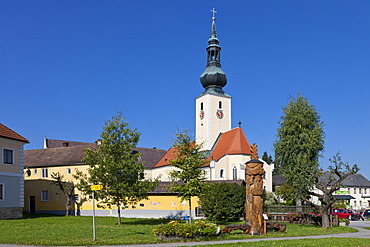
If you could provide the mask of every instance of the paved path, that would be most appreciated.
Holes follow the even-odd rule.
[[[98,246],[101,247],[167,247],[188,246],[192,246],[212,244],[226,244],[231,243],[250,242],[254,242],[274,240],[283,240],[306,239],[317,239],[334,237],[339,238],[369,238],[369,246],[370,244],[370,230],[364,229],[362,227],[370,227],[370,221],[351,221],[350,226],[358,230],[358,232],[352,233],[347,233],[324,235],[303,236],[293,237],[289,237],[267,238],[243,239],[237,240],[232,240],[210,241],[195,242],[173,243],[147,244],[133,245],[128,245]],[[3,244],[0,244],[0,247],[30,247],[30,245]]]

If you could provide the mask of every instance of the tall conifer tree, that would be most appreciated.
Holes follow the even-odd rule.
[[[284,114],[279,122],[279,126],[277,135],[277,139],[274,144],[275,154],[275,164],[285,177],[286,181],[291,187],[295,198],[299,199],[302,195],[303,191],[308,191],[312,189],[315,182],[315,175],[319,170],[319,166],[318,159],[324,148],[324,138],[325,134],[323,130],[323,124],[318,113],[313,105],[309,105],[308,99],[299,94],[296,98],[290,98],[288,105],[283,108]]]

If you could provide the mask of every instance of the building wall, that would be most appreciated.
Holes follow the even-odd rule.
[[[0,182],[2,189],[2,199],[0,199],[0,218],[22,218],[22,210],[24,203],[24,194],[23,171],[23,145],[26,143],[18,141],[5,138],[0,138],[0,149],[1,153],[0,162]],[[3,161],[3,149],[8,149],[13,151],[13,164],[5,164]]]
[[[350,209],[358,211],[363,210],[367,208],[370,208],[370,188],[362,187],[346,187],[344,188],[340,188],[338,191],[343,195],[348,195],[353,197],[356,199],[350,199],[349,201],[349,205],[348,203],[345,205],[347,209]],[[318,204],[319,202],[317,197],[313,197],[312,200],[313,202]],[[318,189],[313,190],[317,193],[321,193]]]
[[[196,140],[197,144],[204,143],[203,150],[210,150],[215,142],[220,132],[225,132],[231,130],[231,97],[222,96],[220,95],[206,94],[196,99]],[[216,114],[218,110],[222,110],[224,115],[222,119],[217,118]],[[202,119],[200,118],[201,106],[203,102],[203,106],[204,118]],[[219,108],[219,101],[223,102],[222,103],[222,109]]]

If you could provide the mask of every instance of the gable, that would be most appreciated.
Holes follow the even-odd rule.
[[[250,146],[241,127],[238,127],[224,133],[221,133],[216,142],[211,152],[210,157],[212,159],[217,162],[218,161],[223,157],[226,155],[233,155],[238,154],[247,155],[251,155],[250,148]]]

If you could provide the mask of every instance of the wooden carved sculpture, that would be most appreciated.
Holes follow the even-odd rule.
[[[249,234],[254,235],[259,235],[264,233],[264,229],[263,225],[264,221],[262,213],[263,213],[263,201],[262,197],[263,191],[263,174],[264,176],[263,162],[259,161],[257,145],[253,144],[251,147],[251,160],[246,163],[246,220],[249,220],[253,223],[249,231]]]
[[[263,207],[263,201],[262,197],[263,193],[263,177],[264,173],[263,162],[259,160],[258,153],[258,149],[256,144],[253,144],[250,149],[251,153],[251,160],[246,163],[246,172],[245,176],[246,186],[246,202],[245,206],[246,210],[246,222],[242,225],[227,225],[222,229],[221,233],[229,233],[234,230],[243,230],[245,234],[258,235],[264,234],[264,228]],[[286,225],[283,223],[267,223],[267,228],[282,232],[286,230]]]

